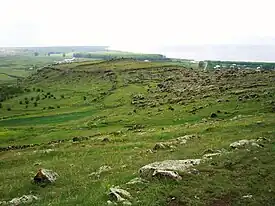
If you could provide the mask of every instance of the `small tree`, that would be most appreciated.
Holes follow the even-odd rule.
[[[35,100],[34,99],[34,97],[31,97],[31,101]]]
[[[61,55],[64,57],[67,55],[64,53]]]
[[[29,101],[27,100],[25,100],[25,104],[28,105],[29,103]]]
[[[38,103],[36,102],[34,102],[34,107],[37,107]]]
[[[28,105],[26,105],[25,108],[28,108]]]
[[[40,95],[36,96],[36,101],[39,101],[40,100],[40,96],[38,96]]]
[[[7,111],[11,111],[11,108],[9,107],[8,106]]]
[[[34,56],[38,56],[40,54],[38,52],[34,52]]]
[[[65,97],[62,93],[61,98],[63,98],[64,100]]]
[[[0,108],[2,108],[3,107],[1,102],[0,104]]]
[[[86,96],[83,97],[84,101],[88,98]]]
[[[24,103],[21,101],[18,103],[22,105]]]

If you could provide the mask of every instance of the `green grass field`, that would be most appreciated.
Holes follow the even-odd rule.
[[[131,201],[132,205],[154,206],[201,205],[275,205],[275,140],[275,105],[274,100],[275,96],[274,71],[236,70],[228,70],[203,72],[187,64],[172,62],[147,62],[131,60],[114,60],[110,61],[88,61],[45,68],[36,72],[32,72],[17,84],[25,90],[2,102],[0,110],[0,147],[19,146],[30,144],[38,144],[29,148],[0,151],[0,201],[5,201],[28,194],[33,194],[41,198],[28,205],[90,205],[107,205],[109,187],[118,185],[130,192],[133,197]],[[183,178],[179,181],[168,179],[152,179],[147,184],[125,185],[130,180],[139,176],[139,168],[152,162],[173,159],[201,158],[206,150],[224,149],[229,152],[205,162],[195,167],[200,174],[181,174]],[[201,137],[190,141],[171,150],[159,150],[153,153],[148,152],[156,143],[168,141],[187,134],[195,134]],[[39,168],[51,169],[58,173],[59,177],[55,183],[42,187],[31,182]],[[261,137],[271,139],[261,148],[248,148],[230,152],[229,144],[240,139],[255,139]],[[104,165],[113,168],[97,177],[89,175]],[[87,137],[80,141],[73,142],[73,137]],[[102,142],[103,138],[109,138],[110,142]],[[65,140],[60,143],[52,143],[57,140]],[[242,197],[247,195],[252,195],[251,199]]]

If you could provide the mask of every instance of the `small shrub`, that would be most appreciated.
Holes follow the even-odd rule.
[[[60,108],[59,104],[57,107],[58,108]]]
[[[40,96],[38,96],[40,95],[36,96],[36,101],[39,101],[40,100]]]
[[[26,105],[25,108],[28,108],[28,105]]]
[[[65,98],[65,97],[62,93],[61,98]]]
[[[38,92],[42,91],[38,88],[35,90]]]
[[[35,100],[34,99],[34,97],[31,97],[31,101]]]
[[[1,102],[0,104],[0,108],[2,108],[3,107]]]
[[[51,95],[51,93],[49,92],[47,92],[47,95]]]
[[[23,98],[26,100],[24,101],[28,101],[28,98],[27,97]]]
[[[37,107],[38,103],[36,102],[34,102],[34,107]]]
[[[18,103],[21,105],[24,103],[21,101]]]
[[[83,97],[84,101],[88,98],[86,96]]]
[[[8,106],[7,111],[11,111],[11,108],[9,107]]]
[[[45,110],[47,108],[45,107],[42,109]]]
[[[48,109],[56,109],[52,106],[49,106]]]
[[[36,91],[36,88],[33,88],[33,91]]]
[[[26,105],[30,103],[29,102],[28,100],[25,100],[25,103]]]

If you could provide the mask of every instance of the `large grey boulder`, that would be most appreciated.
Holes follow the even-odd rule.
[[[34,182],[39,183],[51,183],[55,182],[59,175],[55,172],[51,170],[45,169],[39,169],[39,170],[35,177],[34,178]]]
[[[201,163],[201,159],[187,159],[185,160],[167,160],[159,162],[155,162],[144,166],[139,169],[139,170],[141,177],[145,178],[152,177],[156,174],[156,171],[166,171],[183,172],[187,172],[189,168],[190,168]]]

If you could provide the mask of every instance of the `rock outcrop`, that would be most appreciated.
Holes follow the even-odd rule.
[[[144,178],[148,178],[156,176],[161,171],[162,174],[168,174],[170,170],[171,171],[176,172],[172,176],[172,173],[170,177],[175,180],[176,174],[178,172],[187,172],[189,168],[190,168],[201,163],[201,159],[187,159],[185,160],[167,160],[160,162],[156,162],[146,165],[139,169],[140,175],[140,176]],[[176,179],[180,179],[178,178],[176,178]]]
[[[55,182],[59,175],[55,172],[51,170],[45,169],[39,169],[39,170],[35,177],[34,178],[34,182],[39,183],[51,183]]]

